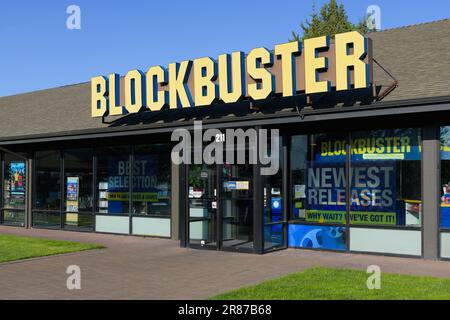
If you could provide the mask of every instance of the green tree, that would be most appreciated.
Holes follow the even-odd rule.
[[[339,33],[347,32],[356,30],[364,34],[368,32],[366,21],[366,19],[361,19],[361,21],[356,24],[350,23],[343,4],[338,4],[336,0],[330,0],[329,2],[324,4],[318,14],[315,9],[315,5],[313,5],[313,11],[310,21],[306,20],[303,24],[301,22],[302,36],[294,31],[292,31],[292,37],[289,41],[297,41],[305,39],[327,35],[332,36]]]

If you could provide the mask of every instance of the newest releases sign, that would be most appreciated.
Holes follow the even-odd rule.
[[[293,96],[299,93],[311,94],[329,92],[333,88],[338,91],[366,88],[370,86],[372,73],[371,40],[354,31],[336,35],[333,44],[327,36],[308,39],[302,43],[297,41],[276,45],[273,51],[261,47],[253,49],[246,55],[242,52],[220,55],[217,60],[207,57],[168,64],[168,69],[158,66],[150,67],[146,73],[139,70],[129,71],[123,79],[117,74],[112,74],[108,77],[100,76],[91,79],[92,95],[92,117],[101,117],[105,115],[119,115],[138,112],[145,107],[155,112],[168,105],[171,109],[205,106],[218,102],[233,103],[246,99],[257,101],[266,99],[273,95],[285,97]]]

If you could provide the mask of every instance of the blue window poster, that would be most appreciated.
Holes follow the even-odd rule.
[[[341,251],[345,251],[346,249],[347,228],[342,226],[322,226],[310,225],[290,224],[288,228],[288,247],[332,250]]]
[[[350,223],[378,224],[387,225],[395,225],[402,220],[397,217],[396,188],[396,167],[394,161],[359,161],[353,163],[350,172]],[[305,205],[307,222],[346,224],[346,176],[344,163],[324,163],[308,162],[307,174],[306,199]]]
[[[134,204],[139,203],[155,204],[160,203],[164,204],[170,197],[170,193],[165,184],[167,177],[161,177],[159,170],[160,166],[162,165],[158,155],[148,155],[142,156],[136,155],[131,169],[133,170],[133,200]],[[127,157],[119,157],[111,158],[108,163],[108,174],[107,181],[102,182],[107,184],[106,197],[108,214],[120,214],[128,212],[128,201],[130,201],[129,191],[130,177],[130,165]]]

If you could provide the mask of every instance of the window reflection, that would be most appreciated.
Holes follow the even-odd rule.
[[[5,162],[4,174],[5,174],[4,180],[3,201],[3,223],[8,225],[23,226],[25,225],[25,211],[26,187],[26,164],[25,160],[10,154],[5,154],[4,158]]]
[[[312,223],[346,224],[347,220],[351,225],[398,226],[409,226],[420,227],[422,218],[421,191],[421,130],[416,128],[366,131],[352,133],[350,143],[348,143],[348,134],[321,134],[292,136],[291,141],[291,174],[292,212],[291,219]],[[346,170],[347,153],[346,148],[348,144],[351,153],[349,171]],[[448,184],[443,176],[443,188]],[[347,201],[349,201],[349,214],[347,218]],[[350,192],[348,200],[346,193],[347,186]],[[450,171],[450,169],[443,166],[443,172]]]
[[[346,224],[346,196],[345,192],[346,188],[345,182],[346,166],[346,136],[342,134],[317,134],[311,135],[293,136],[291,142],[291,175],[292,187],[291,191],[292,197],[292,218],[302,221],[313,223]],[[330,143],[336,147],[332,152],[329,148]]]
[[[406,129],[380,130],[359,132],[352,135],[351,156],[352,167],[351,174],[351,196],[350,219],[351,224],[374,225],[407,226],[420,226],[422,218],[421,205],[421,129]]]
[[[35,209],[48,210],[60,210],[60,201],[61,197],[60,182],[60,151],[40,151],[35,153],[35,171],[36,169],[35,177],[36,181],[35,182]]]
[[[64,200],[65,218],[65,226],[71,228],[86,228],[91,229],[93,226],[93,218],[92,214],[93,206],[93,149],[73,149],[64,151],[64,171],[65,169],[64,180],[65,196]]]
[[[443,228],[450,228],[450,126],[440,127],[441,153],[441,217],[440,226]]]
[[[113,215],[121,215],[129,213],[129,159],[130,150],[129,146],[112,146],[98,149],[97,164],[98,171],[97,176],[98,208],[98,213]]]
[[[61,228],[61,216],[60,212],[61,208],[61,176],[60,151],[55,150],[53,151],[39,151],[35,153],[35,173],[34,192],[35,196],[34,200],[33,221],[33,226],[49,228]]]
[[[170,146],[165,144],[159,145],[146,145],[136,146],[134,151],[133,184],[133,214],[137,215],[152,216],[159,216],[170,217],[171,179],[171,171]]]

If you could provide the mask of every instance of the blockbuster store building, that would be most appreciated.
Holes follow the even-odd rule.
[[[256,48],[247,52],[232,52],[212,58],[206,57],[160,66],[144,66],[146,71],[132,70],[123,75],[113,74],[94,76],[90,82],[0,98],[0,145],[1,171],[0,224],[26,228],[42,228],[168,238],[179,242],[182,247],[255,253],[263,253],[289,248],[382,254],[434,259],[450,259],[450,23],[449,19],[362,35],[352,32],[277,45],[272,48]],[[182,129],[191,134],[200,120],[203,130],[214,129],[217,134],[182,155],[194,155],[208,147],[208,142],[223,143],[233,140],[232,130],[249,133],[239,148],[248,160],[256,147],[250,132],[279,132],[276,142],[270,140],[268,154],[279,154],[278,171],[263,175],[266,164],[261,161],[240,163],[229,161],[210,163],[196,161],[175,163],[170,155],[179,141],[173,140],[173,132]]]

